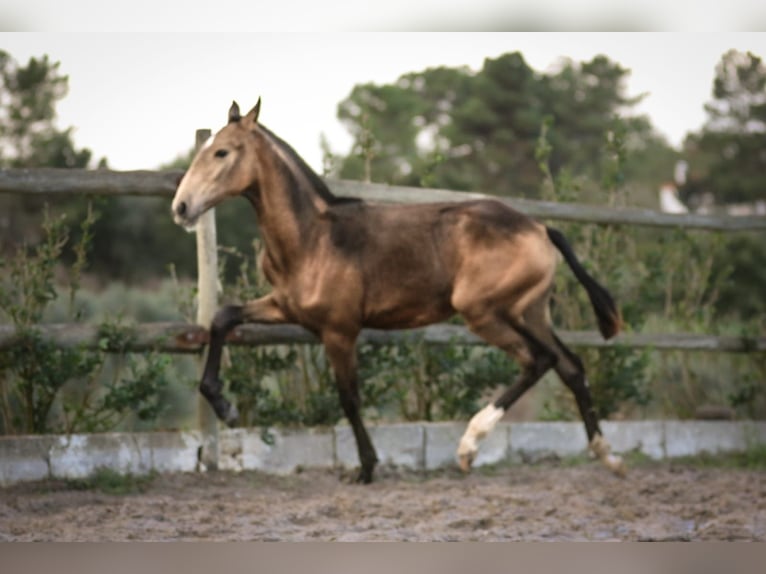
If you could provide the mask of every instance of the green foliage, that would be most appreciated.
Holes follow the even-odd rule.
[[[616,295],[627,329],[660,332],[725,333],[717,304],[723,292],[743,300],[743,285],[734,281],[735,258],[731,257],[731,246],[743,239],[717,233],[676,230],[651,230],[613,226],[598,227],[563,223],[562,227],[586,267]],[[601,417],[628,416],[636,410],[684,418],[692,417],[699,406],[709,404],[730,406],[743,416],[758,417],[764,414],[762,383],[766,370],[758,366],[758,356],[736,357],[719,354],[676,352],[653,353],[617,347],[598,351],[588,350],[581,352],[591,384],[596,409]],[[629,162],[631,134],[630,125],[616,120],[605,142],[601,171],[603,192],[599,202],[614,206],[625,205],[628,186],[625,173]],[[567,270],[557,275],[554,296],[554,323],[566,329],[588,329],[592,327],[590,304],[573,276]],[[578,187],[563,171],[555,178],[548,165],[552,147],[546,136],[551,128],[550,120],[542,125],[537,158],[544,176],[543,195],[548,199],[563,201],[581,200]],[[576,407],[569,392],[556,388],[543,401],[543,417],[550,419],[576,419]],[[752,324],[749,335],[756,336],[763,331],[763,325]]]
[[[642,273],[636,273],[636,258],[625,256],[636,252],[637,245],[633,237],[623,229],[613,225],[597,228],[575,224],[561,226],[587,269],[615,294],[622,309],[624,320],[629,323],[638,319],[642,309],[634,309],[621,303],[630,300],[625,294],[637,290]],[[597,351],[589,350],[580,353],[585,365],[595,408],[600,418],[607,418],[626,408],[647,405],[651,399],[646,372],[649,361],[648,353],[620,347]],[[601,162],[603,202],[612,206],[624,205],[626,201],[624,190],[624,168],[627,158],[627,141],[631,133],[629,125],[615,117],[605,139]],[[581,330],[592,328],[593,320],[591,305],[580,284],[569,270],[565,269],[557,274],[553,299],[554,324],[566,329]],[[553,123],[549,120],[543,123],[538,142],[536,155],[540,168],[544,175],[544,192],[550,199],[561,200],[559,189],[567,190],[567,199],[577,199],[577,188],[552,177],[549,161],[554,149],[546,137]],[[543,417],[550,419],[573,418],[577,410],[570,392],[558,388],[543,404]]]
[[[84,167],[90,162],[91,152],[87,149],[76,149],[72,140],[72,128],[61,130],[55,126],[57,104],[68,92],[68,78],[60,74],[58,62],[53,62],[46,56],[30,59],[26,65],[21,65],[9,54],[0,49],[0,168],[71,167]],[[40,239],[36,234],[45,202],[39,198],[0,194],[0,210],[4,215],[4,223],[0,228],[0,255],[12,251],[14,247],[26,242],[35,243]],[[78,200],[73,203],[80,209],[88,203]],[[55,206],[63,206],[64,202],[56,201]]]
[[[122,376],[116,381],[107,385],[102,404],[103,411],[109,412],[112,417],[120,415],[128,410],[133,411],[140,421],[152,421],[162,414],[164,408],[161,392],[170,385],[166,373],[170,360],[167,355],[149,355],[142,361],[128,356],[128,374]],[[107,428],[112,428],[115,424],[110,419],[109,426],[101,425]]]
[[[0,354],[0,404],[2,404],[2,423],[5,434],[19,434],[55,432],[49,421],[49,414],[60,391],[67,382],[88,380],[94,375],[100,364],[99,359],[88,352],[75,348],[58,348],[53,344],[44,340],[34,328],[20,330],[16,344],[11,349]]]
[[[113,279],[136,284],[164,276],[169,264],[174,263],[181,278],[194,276],[196,263],[193,239],[174,223],[169,213],[170,200],[166,198],[99,197],[92,200],[80,198],[45,198],[0,194],[0,212],[5,215],[0,231],[0,255],[14,252],[19,245],[39,243],[41,236],[38,231],[44,205],[50,206],[51,214],[66,215],[67,234],[77,243],[81,230],[78,223],[87,217],[92,205],[98,216],[89,230],[100,240],[90,243],[89,271],[105,281]],[[56,106],[68,93],[68,77],[60,73],[59,64],[46,56],[30,59],[26,65],[21,65],[0,49],[0,167],[33,168],[39,167],[84,168],[92,162],[91,150],[76,148],[72,139],[72,128],[60,129],[56,126]],[[249,248],[249,234],[241,233],[242,229],[256,230],[254,215],[250,209],[243,210],[238,202],[227,202],[218,209],[220,240],[243,250]],[[187,168],[192,158],[191,152],[174,160],[163,169]],[[67,245],[61,255],[62,262],[72,265],[78,256]],[[101,159],[100,166],[106,166],[106,159]]]
[[[532,70],[519,52],[485,60],[483,68],[475,73],[465,68],[441,67],[404,75],[392,84],[381,85],[369,84],[358,85],[338,107],[338,117],[346,125],[354,140],[352,151],[339,162],[340,177],[355,179],[369,178],[394,184],[421,185],[460,190],[482,191],[495,194],[536,196],[539,192],[538,159],[535,155],[540,123],[550,117],[548,138],[553,146],[547,162],[554,176],[566,167],[572,174],[598,181],[603,134],[609,127],[613,115],[638,103],[641,98],[625,96],[625,79],[630,72],[602,55],[582,64],[565,60],[557,71],[544,74]],[[627,144],[636,157],[669,166],[672,162],[661,163],[661,154],[671,152],[667,144],[654,134],[647,118],[635,117],[624,120],[630,125],[631,139]],[[654,173],[643,177],[654,185],[658,176]],[[648,171],[630,167],[636,175]]]
[[[355,139],[348,156],[335,155],[324,141],[325,173],[418,186],[536,196],[551,200],[656,207],[656,185],[668,177],[679,154],[654,133],[645,117],[614,117],[641,99],[627,97],[624,84],[629,71],[601,55],[588,62],[564,61],[554,72],[534,72],[518,52],[487,60],[480,71],[442,67],[404,75],[391,85],[360,85],[339,105],[338,114]],[[24,429],[103,430],[121,424],[147,424],[168,406],[171,370],[180,362],[150,353],[143,357],[123,353],[132,336],[129,328],[103,314],[103,308],[131,311],[134,321],[178,318],[166,301],[173,300],[184,306],[180,314],[191,319],[194,291],[185,281],[195,273],[194,240],[171,221],[167,199],[115,198],[56,203],[41,232],[29,224],[41,214],[41,201],[0,195],[0,210],[9,215],[0,253],[16,254],[3,260],[0,310],[17,327],[19,346],[0,354],[0,424],[5,432],[32,432]],[[766,255],[761,237],[571,224],[561,226],[588,270],[616,295],[629,330],[761,335],[764,328]],[[762,417],[766,407],[763,383],[766,366],[751,357],[704,354],[638,352],[620,348],[582,352],[600,417],[630,416],[637,410],[687,418],[702,403],[728,404],[741,416]],[[515,366],[499,351],[454,345],[428,346],[415,339],[392,346],[360,346],[361,390],[366,418],[424,420],[461,418],[472,414],[497,386],[512,381]],[[763,171],[763,66],[759,57],[734,53],[725,55],[718,69],[709,125],[689,141],[685,151],[696,184],[723,191],[719,201],[759,200]],[[333,424],[342,418],[331,370],[319,346],[231,347],[223,373],[246,424]],[[70,130],[55,129],[55,105],[66,93],[66,79],[46,57],[22,67],[0,51],[0,117],[0,166],[80,166],[89,163],[90,152],[73,148]],[[217,207],[220,243],[232,246],[220,272],[230,300],[241,302],[269,290],[254,263],[258,250],[254,213],[238,200]],[[56,348],[41,338],[33,326],[50,318],[102,321],[102,349]],[[557,275],[553,319],[562,328],[591,329],[594,317],[585,293],[566,268]],[[101,280],[113,278],[136,284],[164,275],[172,263],[176,292],[136,296],[125,285],[110,284],[99,297],[79,292],[85,264]],[[543,418],[578,418],[570,393],[559,384],[544,400]],[[56,285],[64,273],[61,262],[68,264],[68,296]],[[192,155],[179,156],[168,168],[186,168]]]
[[[672,458],[671,464],[689,466],[699,468],[726,468],[759,471],[766,470],[766,444],[760,443],[756,443],[749,446],[745,450],[740,452],[720,453],[702,453],[697,455]]]
[[[652,397],[647,374],[647,369],[649,362],[649,356],[647,352],[638,352],[623,346],[601,350],[597,353],[590,349],[583,357],[589,367],[589,378],[591,391],[594,397],[594,405],[599,418],[606,419],[624,409],[627,404],[632,408],[641,407],[648,405]]]
[[[766,250],[763,246],[766,242],[766,233],[730,235],[723,249],[716,250],[715,268],[728,270],[726,276],[718,283],[718,297],[715,310],[718,316],[738,316],[743,319],[766,316],[766,297],[761,296],[766,290]]]
[[[88,357],[74,349],[58,349],[50,343],[43,340],[35,326],[41,320],[44,309],[56,296],[54,281],[55,265],[67,240],[62,218],[52,219],[46,217],[43,227],[45,240],[28,254],[23,248],[10,260],[0,260],[0,269],[4,270],[0,289],[0,311],[11,320],[18,333],[18,344],[0,355],[0,401],[5,432],[10,432],[14,429],[41,433],[47,431],[47,417],[59,390],[68,379],[88,377],[96,367]]]
[[[517,370],[504,354],[495,349],[483,349],[451,343],[443,345],[429,345],[415,337],[392,345],[380,346],[365,345],[360,348],[360,368],[361,378],[364,382],[363,391],[364,402],[377,418],[384,418],[387,412],[392,412],[406,420],[452,420],[468,418],[476,412],[480,406],[479,402],[500,384],[511,380]]]
[[[102,467],[86,478],[80,479],[71,479],[66,481],[67,486],[71,489],[80,491],[85,490],[93,490],[98,491],[104,494],[121,496],[145,493],[154,481],[157,475],[153,472],[146,475],[135,475],[131,473],[123,474],[108,468]]]
[[[4,112],[0,117],[0,167],[83,167],[90,161],[91,153],[88,149],[76,150],[71,140],[71,128],[59,132],[54,126],[56,103],[64,97],[68,90],[68,77],[59,75],[59,62],[52,63],[47,55],[40,58],[31,58],[26,66],[21,66],[7,53],[0,49],[0,107]]]
[[[735,324],[737,330],[747,328],[751,337],[763,333],[763,323],[759,324],[757,314],[748,319],[725,319],[718,311],[721,294],[728,289],[735,289],[741,305],[749,299],[747,289],[733,283],[733,261],[727,257],[734,239],[719,233],[675,230],[654,234],[654,243],[648,243],[642,253],[647,272],[635,304],[637,319],[646,331],[734,334],[727,331]],[[684,418],[692,417],[699,406],[712,404],[731,407],[742,416],[756,417],[763,416],[764,411],[760,389],[766,371],[759,363],[759,355],[737,356],[718,353],[688,353],[679,351],[660,353],[650,368],[654,401],[663,414]]]
[[[723,55],[716,68],[713,90],[713,99],[706,107],[709,118],[701,134],[688,142],[694,169],[700,178],[699,185],[713,194],[719,203],[763,200],[766,183],[766,159],[761,151],[766,147],[766,67],[761,58],[753,54],[731,50]]]
[[[716,205],[707,209],[721,209],[728,204],[764,201],[766,197],[766,156],[763,152],[766,147],[766,66],[760,56],[732,50],[724,54],[716,67],[711,100],[706,106],[708,120],[701,132],[689,135],[684,146],[684,154],[689,166],[689,180],[682,190],[682,197],[688,204],[697,205],[714,200]],[[766,253],[763,234],[748,233],[737,236],[718,255],[716,266],[725,266],[731,269],[730,279],[721,285],[716,311],[723,316],[735,314],[744,319],[766,313],[766,300],[761,294],[766,291]]]
[[[0,307],[17,327],[28,328],[41,321],[43,310],[56,296],[54,281],[55,267],[67,239],[63,218],[51,218],[46,214],[43,225],[43,240],[29,255],[24,248],[19,249],[17,256],[8,260],[0,260],[0,267],[3,271],[3,288],[0,292]]]
[[[0,315],[10,320],[17,333],[16,344],[0,353],[0,427],[5,434],[92,431],[110,430],[132,413],[140,420],[155,419],[162,407],[160,396],[169,383],[164,373],[169,359],[150,353],[141,358],[125,357],[125,350],[133,336],[129,329],[107,322],[101,326],[100,350],[90,351],[80,345],[58,346],[43,338],[38,327],[46,309],[57,297],[56,276],[62,252],[69,239],[63,217],[51,218],[46,215],[43,224],[43,241],[33,249],[19,248],[15,256],[0,261],[4,273],[0,281]],[[81,273],[85,266],[95,217],[90,210],[89,215],[82,221],[80,239],[72,249],[76,256],[69,283],[69,319],[79,320],[82,314],[75,304]],[[117,362],[127,364],[127,376],[120,364],[112,369],[112,381],[105,386],[100,383],[107,362],[107,352],[117,353]]]

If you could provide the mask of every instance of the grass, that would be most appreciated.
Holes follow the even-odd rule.
[[[712,468],[736,470],[766,470],[766,443],[757,443],[749,446],[746,450],[739,452],[713,453],[704,452],[697,455],[656,460],[650,457],[641,451],[635,450],[619,453],[623,458],[628,468],[656,468],[669,465],[676,466],[685,466],[695,468]],[[516,462],[504,462],[478,467],[473,470],[482,476],[497,476],[518,465],[531,466],[553,466],[563,468],[577,467],[587,465],[600,465],[598,461],[584,453],[568,456],[558,457],[554,456],[544,457],[537,461],[520,463]]]
[[[751,446],[742,452],[722,453],[710,454],[712,453],[702,453],[698,455],[671,459],[672,463],[700,468],[714,468],[748,470],[766,470],[766,444],[757,444]]]
[[[71,479],[66,482],[69,489],[76,490],[82,490],[97,491],[105,494],[116,495],[123,495],[140,494],[146,492],[153,482],[157,475],[154,471],[146,475],[135,475],[131,473],[123,474],[108,468],[99,468],[87,478],[79,479]]]

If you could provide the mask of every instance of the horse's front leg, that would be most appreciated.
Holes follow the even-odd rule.
[[[336,331],[325,331],[320,335],[327,355],[335,374],[341,406],[352,428],[356,441],[361,469],[356,481],[367,484],[372,481],[374,468],[378,460],[374,447],[362,421],[360,410],[361,404],[358,386],[356,348],[356,333],[349,334]]]
[[[245,322],[258,323],[282,323],[286,322],[284,315],[270,295],[249,302],[242,306],[232,305],[223,307],[216,313],[210,328],[208,354],[199,389],[202,395],[207,399],[219,419],[232,428],[238,423],[238,412],[235,405],[231,404],[222,394],[223,384],[219,377],[222,352],[226,337],[234,327]]]

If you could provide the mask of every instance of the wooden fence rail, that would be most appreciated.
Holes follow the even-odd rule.
[[[0,193],[18,193],[64,195],[122,195],[171,197],[183,172],[178,170],[168,171],[137,171],[121,172],[106,170],[48,169],[18,169],[0,170]],[[624,207],[619,208],[571,203],[560,203],[501,197],[493,197],[535,218],[602,224],[620,224],[667,228],[680,228],[717,231],[766,231],[766,217],[740,217],[688,214],[670,214],[644,209]],[[329,180],[327,185],[339,195],[356,197],[370,201],[411,203],[437,201],[454,202],[490,197],[484,194],[363,183],[351,181]]]
[[[0,193],[63,195],[116,195],[172,197],[183,171],[128,171],[61,169],[0,169]],[[740,217],[685,214],[669,214],[634,208],[618,208],[570,203],[559,203],[511,198],[496,198],[527,214],[537,218],[600,224],[618,224],[720,231],[766,231],[766,217]],[[626,333],[607,343],[594,331],[562,331],[562,339],[573,346],[603,348],[617,346],[663,350],[702,350],[728,352],[762,352],[766,350],[766,338],[731,337],[681,333],[667,334]],[[433,201],[454,202],[490,197],[484,194],[372,184],[348,181],[330,180],[328,184],[335,193],[371,201],[411,203]],[[200,352],[204,345],[206,333],[202,327],[180,323],[149,323],[132,327],[134,336],[127,350],[137,352],[153,349],[175,353]],[[391,343],[414,335],[431,344],[454,342],[466,344],[481,344],[480,340],[461,326],[441,324],[407,332],[364,330],[360,342]],[[280,326],[242,326],[231,333],[230,344],[256,345],[298,343],[316,343],[314,336],[297,325]],[[80,324],[38,325],[42,337],[62,345],[82,345],[93,348],[99,344],[100,336],[98,326]],[[19,340],[11,325],[0,325],[0,349],[7,348]]]
[[[183,171],[132,171],[45,169],[0,170],[0,193],[55,195],[118,195],[172,197]],[[125,327],[121,347],[109,348],[107,342],[107,351],[190,353],[204,353],[212,310],[216,306],[215,219],[211,211],[208,231],[197,235],[199,275],[198,281],[199,325],[180,323],[151,323]],[[495,198],[535,218],[602,224],[635,225],[673,229],[677,228],[717,231],[766,231],[766,218],[664,214],[649,210],[537,201],[509,198]],[[657,350],[712,351],[747,353],[766,352],[766,337],[733,337],[692,334],[664,334],[624,333],[607,343],[594,331],[563,331],[558,334],[568,344],[575,347],[625,347]],[[327,181],[335,194],[356,197],[373,202],[454,202],[489,197],[478,193],[461,193],[444,190],[412,188],[344,181]],[[407,331],[362,330],[359,343],[387,344],[416,339],[431,344],[485,344],[480,339],[460,325],[440,324]],[[244,325],[232,330],[227,343],[234,345],[313,344],[318,342],[314,335],[297,325]],[[100,326],[88,324],[44,324],[34,326],[39,336],[59,346],[77,346],[100,350],[109,338]],[[203,436],[200,458],[210,468],[217,468],[219,459],[218,424],[207,404],[200,400],[198,407],[198,424]],[[0,325],[0,351],[24,344],[24,339],[12,325]],[[204,135],[197,130],[197,146]]]
[[[179,170],[118,172],[109,170],[49,169],[0,169],[0,193],[31,194],[54,196],[78,195],[172,197],[183,172]],[[611,208],[600,206],[493,197],[535,218],[600,224],[635,225],[659,228],[719,231],[766,231],[766,217],[737,217],[688,214],[676,215],[635,208]],[[149,323],[127,327],[128,343],[121,348],[105,349],[111,351],[145,352],[151,350],[173,353],[202,353],[209,334],[204,325],[209,323],[216,298],[216,291],[213,274],[204,272],[205,266],[217,269],[213,259],[202,255],[216,252],[214,215],[210,214],[211,225],[206,242],[198,235],[200,271],[199,289],[200,311],[198,319],[203,325],[179,323]],[[607,343],[594,331],[561,331],[560,336],[567,344],[577,347],[625,347],[664,350],[697,350],[752,353],[766,351],[766,337],[732,337],[691,334],[666,334],[624,333]],[[427,202],[455,202],[490,197],[479,193],[462,193],[444,190],[412,188],[345,181],[328,181],[329,186],[337,195],[357,197],[368,201],[412,203]],[[359,343],[385,344],[415,338],[431,344],[484,344],[480,339],[459,325],[440,324],[408,331],[363,330]],[[318,342],[311,333],[296,325],[243,325],[231,332],[227,341],[233,345],[262,345]],[[60,346],[80,346],[93,349],[101,348],[106,335],[99,326],[87,324],[42,324],[34,327],[41,337]],[[218,467],[217,422],[210,415],[208,406],[200,403],[199,422],[204,438],[202,458],[210,468]],[[23,343],[23,339],[12,325],[0,325],[0,351]],[[203,135],[197,130],[197,146]]]
[[[715,336],[700,334],[665,334],[623,333],[606,342],[596,331],[557,331],[566,344],[576,347],[609,348],[624,347],[658,350],[709,351],[740,353],[766,352],[766,337]],[[177,322],[156,322],[124,327],[128,342],[124,349],[130,352],[144,352],[152,350],[173,353],[200,353],[207,341],[207,330],[201,326]],[[364,329],[359,339],[360,344],[390,344],[407,340],[421,340],[429,344],[438,345],[450,344],[483,345],[484,341],[460,325],[440,324],[417,329],[388,331]],[[297,325],[243,325],[233,329],[226,342],[233,345],[317,344],[318,340],[313,334]],[[43,324],[34,327],[42,338],[62,347],[100,348],[104,335],[98,325],[84,324]],[[0,351],[13,347],[22,341],[16,331],[11,325],[0,325]]]

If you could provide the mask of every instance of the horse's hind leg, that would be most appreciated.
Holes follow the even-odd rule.
[[[368,484],[372,481],[373,471],[378,459],[373,445],[362,420],[360,411],[361,405],[358,386],[356,350],[356,333],[352,336],[332,331],[325,331],[321,337],[326,353],[335,373],[340,402],[344,412],[352,428],[355,437],[361,468],[356,482]]]
[[[621,457],[611,454],[610,446],[604,437],[599,425],[597,414],[593,405],[588,383],[583,365],[578,356],[565,346],[551,330],[552,339],[559,357],[555,367],[557,373],[564,383],[573,393],[586,429],[590,449],[602,462],[605,466],[621,477],[626,474],[626,469]]]
[[[593,406],[591,395],[583,364],[577,355],[565,346],[555,334],[550,324],[547,297],[531,305],[524,313],[524,324],[530,335],[555,354],[555,360],[552,366],[564,383],[572,392],[574,396],[585,427],[591,451],[611,470],[619,475],[625,475],[625,468],[622,459],[618,456],[611,454],[609,445],[605,439],[599,425],[597,414]]]
[[[469,470],[478,451],[478,441],[486,436],[491,431],[507,410],[553,366],[556,359],[553,351],[537,339],[522,326],[493,312],[479,317],[466,317],[470,329],[489,343],[505,351],[519,362],[522,368],[521,374],[514,384],[496,400],[474,415],[460,441],[457,453],[459,465],[464,472]]]

